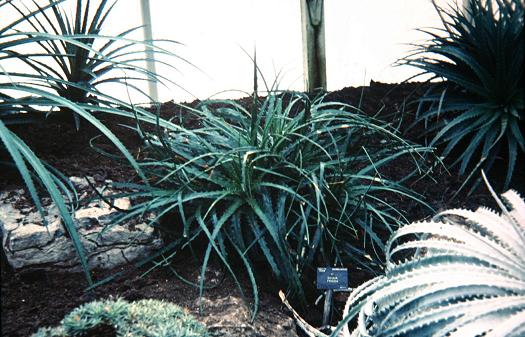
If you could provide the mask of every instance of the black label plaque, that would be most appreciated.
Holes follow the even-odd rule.
[[[333,289],[331,290],[340,289],[348,289],[348,272],[347,268],[339,268],[323,267],[321,268],[317,268],[317,289]]]

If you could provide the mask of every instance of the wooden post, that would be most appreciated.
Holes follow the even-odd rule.
[[[144,38],[148,43],[152,43],[153,39],[152,29],[151,14],[149,0],[141,0],[141,10],[143,25]],[[145,47],[146,59],[146,69],[151,73],[156,74],[155,59],[154,51],[152,47],[147,46]],[[158,102],[158,94],[157,83],[155,79],[149,77],[148,81],[149,95],[154,104]]]
[[[324,7],[324,0],[300,0],[301,8],[302,31],[303,45],[303,59],[305,83],[305,89],[309,92],[314,92],[317,90],[327,90],[326,79],[326,65],[325,42]]]

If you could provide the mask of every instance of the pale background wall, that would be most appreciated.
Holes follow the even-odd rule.
[[[257,60],[267,80],[272,83],[280,72],[280,88],[304,90],[303,75],[300,12],[298,0],[206,0],[181,1],[151,0],[154,37],[175,39],[186,44],[181,52],[203,72],[186,67],[178,78],[183,86],[201,99],[224,90],[236,89],[249,92],[253,86],[252,63],[243,50],[252,53],[255,45],[257,50]],[[334,90],[349,86],[368,84],[371,79],[384,82],[399,82],[416,73],[414,69],[390,66],[395,61],[411,49],[407,44],[423,39],[424,35],[414,30],[419,27],[440,27],[440,22],[430,0],[325,0],[327,67],[328,89]],[[121,11],[130,14],[132,2],[135,7],[134,12],[139,12],[139,0],[127,0],[129,4]],[[192,97],[179,90],[171,94],[177,100],[188,100]],[[221,96],[236,97],[242,93],[229,92]],[[161,89],[161,99],[169,97],[169,93]],[[437,4],[447,4],[443,0]]]
[[[252,54],[255,46],[257,50],[257,61],[268,82],[273,82],[279,73],[279,88],[284,89],[304,90],[299,0],[150,0],[154,37],[177,40],[185,44],[174,49],[178,54],[195,65],[198,69],[179,61],[172,63],[180,69],[178,73],[160,66],[159,71],[179,84],[192,94],[176,88],[159,88],[160,100],[191,101],[195,96],[202,99],[226,90],[236,90],[251,92],[253,85],[252,62],[245,52]],[[411,48],[405,44],[417,42],[425,37],[413,29],[420,27],[440,27],[440,22],[430,0],[325,0],[327,67],[328,89],[335,90],[348,86],[367,85],[371,79],[384,82],[399,82],[416,73],[415,69],[390,66],[395,60],[407,54]],[[141,24],[140,0],[120,0],[112,14],[113,19],[107,29],[107,33],[118,33],[130,27]],[[230,91],[219,95],[223,97],[238,97],[244,95],[240,92]],[[454,0],[438,0],[438,4],[454,3]]]

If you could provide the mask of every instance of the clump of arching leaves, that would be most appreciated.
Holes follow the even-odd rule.
[[[506,167],[505,190],[513,179],[517,159],[525,154],[525,142],[522,124],[525,118],[524,57],[525,53],[524,26],[525,0],[501,0],[495,1],[467,0],[463,9],[456,3],[444,8],[432,1],[442,21],[443,29],[422,30],[431,37],[427,42],[415,45],[415,53],[404,58],[398,63],[416,67],[433,79],[444,79],[445,81],[435,82],[421,100],[421,110],[420,121],[424,121],[428,131],[435,133],[430,146],[443,145],[442,156],[451,158],[451,165],[458,167],[460,174],[466,176],[465,185],[471,184],[473,190],[482,180],[471,178],[478,177],[481,169],[490,174],[493,167]]]
[[[207,246],[203,260],[199,288],[204,289],[205,271],[212,255],[217,257],[236,281],[242,274],[249,275],[256,308],[258,299],[258,265],[272,273],[275,283],[287,290],[289,297],[305,305],[305,289],[312,286],[311,278],[317,265],[341,265],[350,263],[376,273],[380,270],[384,243],[380,238],[385,232],[390,233],[404,222],[404,216],[383,197],[398,194],[417,199],[401,182],[390,181],[380,173],[384,165],[402,157],[415,163],[428,148],[411,145],[398,136],[390,127],[370,118],[348,105],[325,101],[323,96],[312,99],[303,94],[275,91],[268,88],[268,95],[263,99],[254,98],[250,108],[233,101],[206,101],[187,113],[196,115],[201,124],[189,129],[165,122],[154,132],[146,133],[149,157],[141,165],[150,178],[150,186],[121,186],[133,188],[138,191],[128,196],[139,201],[115,223],[152,211],[158,215],[154,222],[162,217],[169,219],[163,229],[173,232],[176,238],[185,246],[204,238]],[[244,265],[244,272],[232,266],[235,261]]]
[[[169,337],[173,336],[186,337],[204,337],[208,336],[205,326],[198,321],[184,309],[174,304],[157,300],[147,299],[129,303],[122,299],[109,299],[86,303],[75,309],[65,316],[58,327],[52,328],[41,328],[31,337],[60,337],[83,336],[87,334],[96,335],[95,331],[107,330],[105,331],[114,331],[115,336],[144,337]]]

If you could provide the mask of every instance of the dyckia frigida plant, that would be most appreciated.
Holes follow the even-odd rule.
[[[143,202],[135,204],[129,213],[122,216],[121,221],[151,211],[159,218],[165,217],[166,228],[190,242],[203,237],[207,243],[201,277],[204,283],[204,273],[212,254],[221,260],[236,280],[241,273],[232,266],[234,261],[240,261],[251,281],[257,301],[257,265],[262,265],[271,272],[277,284],[287,290],[291,298],[304,302],[308,287],[312,287],[311,276],[317,265],[337,265],[348,264],[377,273],[381,264],[378,256],[384,247],[381,237],[403,223],[403,214],[382,197],[389,194],[401,194],[415,198],[407,188],[383,177],[380,172],[384,165],[400,158],[416,161],[427,148],[413,146],[397,136],[393,131],[344,104],[323,101],[323,96],[312,100],[301,94],[270,91],[262,101],[255,100],[250,108],[231,101],[206,101],[187,113],[196,115],[201,124],[191,129],[165,124],[147,135],[149,159],[141,164],[150,178],[151,187],[140,187],[131,197],[147,197]]]

